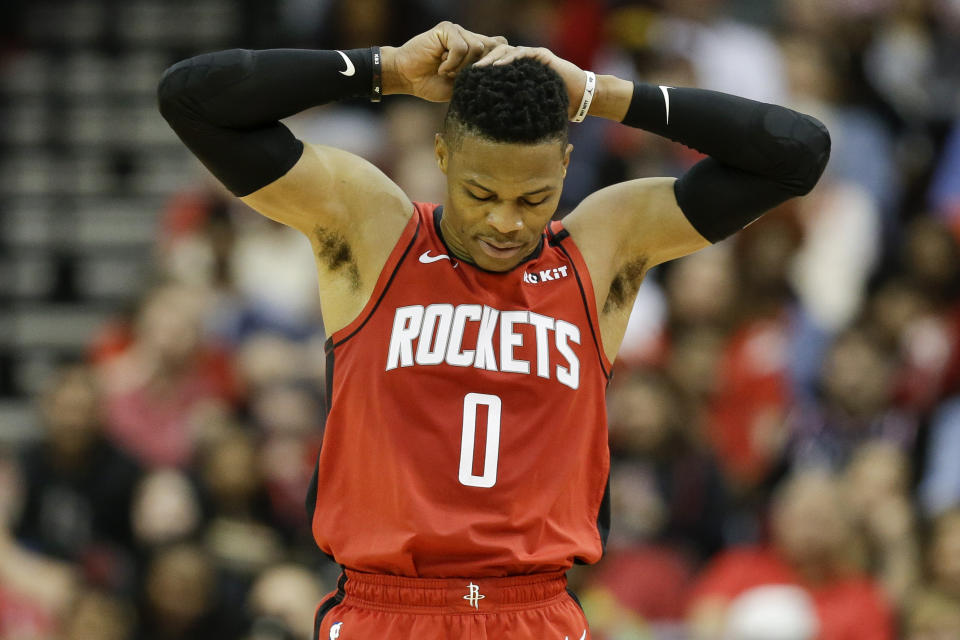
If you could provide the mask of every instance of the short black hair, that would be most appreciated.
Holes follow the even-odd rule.
[[[567,138],[569,102],[564,82],[558,73],[539,61],[529,58],[521,58],[504,65],[470,66],[460,71],[455,79],[452,96],[443,125],[443,132],[449,146],[457,149],[464,134],[475,135],[494,142],[523,143],[538,143],[556,140],[565,142]]]

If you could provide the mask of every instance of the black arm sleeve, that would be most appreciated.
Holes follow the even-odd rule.
[[[633,97],[623,123],[662,135],[711,156],[697,164],[675,183],[675,192],[679,206],[693,226],[709,241],[716,242],[744,227],[768,210],[792,197],[806,194],[814,187],[826,166],[830,151],[830,137],[825,127],[815,118],[786,108],[708,90],[684,88],[664,88],[636,82]]]
[[[255,51],[236,49],[200,55],[177,63],[166,70],[158,86],[158,101],[160,112],[183,142],[218,179],[237,196],[247,195],[283,176],[300,158],[304,147],[279,120],[311,107],[344,98],[370,95],[372,83],[372,53],[370,49],[349,50],[344,52],[285,49]]]

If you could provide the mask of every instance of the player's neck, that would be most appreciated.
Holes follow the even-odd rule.
[[[451,228],[448,219],[448,215],[445,215],[440,218],[439,228],[442,240],[451,253],[458,259],[469,264],[475,264],[474,260],[466,250],[461,240]],[[445,212],[450,211],[445,204],[444,209]]]

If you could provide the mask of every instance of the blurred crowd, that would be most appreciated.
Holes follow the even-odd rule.
[[[400,42],[439,19],[454,19],[474,30],[549,48],[587,69],[674,86],[699,86],[791,106],[821,118],[833,134],[833,157],[819,186],[806,198],[790,201],[726,242],[651,271],[639,294],[609,391],[613,528],[603,562],[570,573],[597,640],[943,640],[960,638],[960,72],[960,3],[955,0],[725,0],[615,1],[287,0],[250,28],[243,46],[355,47]],[[311,247],[298,233],[257,216],[207,178],[198,166],[196,183],[171,196],[156,237],[153,286],[92,338],[86,359],[64,365],[35,402],[46,432],[26,450],[0,451],[0,638],[307,640],[315,607],[338,572],[313,546],[303,502],[324,429],[324,341]],[[387,171],[415,201],[443,201],[444,181],[433,160],[433,137],[444,107],[396,97],[376,106],[350,102],[309,111],[288,122],[299,136],[359,153]],[[700,158],[695,151],[607,121],[589,121],[570,130],[575,148],[559,216],[597,187],[635,177],[680,174]]]

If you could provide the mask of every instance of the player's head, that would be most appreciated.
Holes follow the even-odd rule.
[[[542,231],[556,210],[572,147],[567,140],[568,99],[563,81],[558,74],[544,64],[531,59],[519,59],[509,64],[498,66],[469,67],[458,73],[442,132],[436,137],[436,153],[439,166],[447,176],[448,191],[442,226],[446,241],[454,251],[466,256],[483,268],[496,271],[508,271],[535,249]]]

